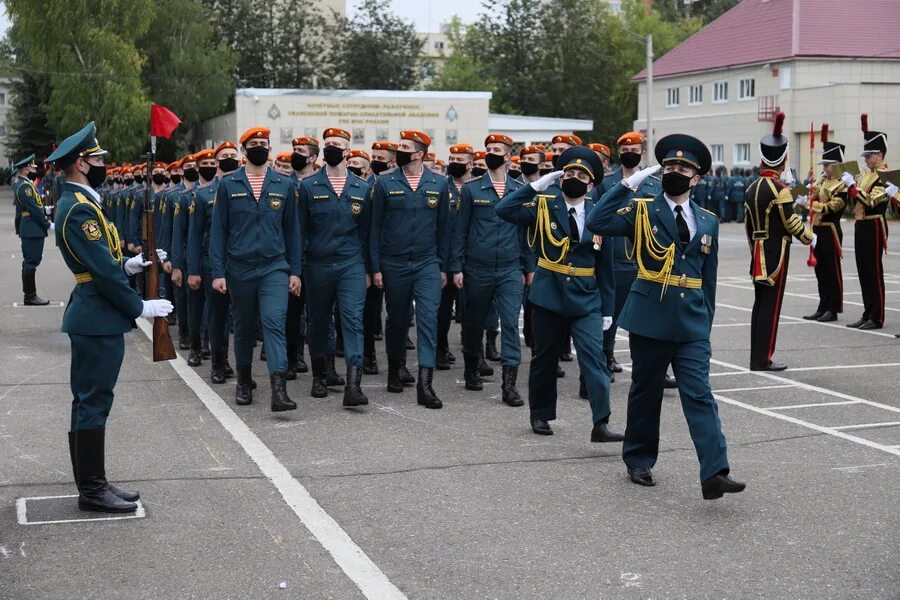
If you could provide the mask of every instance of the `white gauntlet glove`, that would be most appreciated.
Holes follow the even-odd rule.
[[[169,300],[161,299],[143,301],[143,307],[141,317],[149,318],[158,317],[166,317],[173,311],[173,305]]]
[[[891,198],[895,197],[900,189],[900,188],[892,183],[888,183],[885,189],[887,196]]]
[[[802,207],[806,207],[808,203],[808,195],[801,195],[796,198],[795,201],[798,205]]]
[[[813,233],[811,244],[810,244],[813,249],[815,249],[817,242],[817,234]]]
[[[655,165],[643,169],[626,178],[623,180],[626,186],[635,191],[641,184],[644,181],[650,176],[662,169],[660,165]]]
[[[142,253],[127,260],[124,265],[124,269],[127,275],[132,276],[142,272],[144,268],[151,265],[151,261],[145,261]]]
[[[157,249],[156,252],[157,255],[160,263],[161,263],[165,262],[168,256],[166,251],[162,249]]]
[[[543,192],[556,182],[563,174],[564,172],[561,170],[552,172],[540,177],[540,178],[530,184],[534,191],[539,192]]]
[[[844,172],[841,177],[841,180],[847,188],[855,187],[856,183],[855,178],[849,172]]]
[[[602,327],[603,331],[607,331],[611,327],[612,323],[613,320],[611,316],[603,316],[602,319]]]

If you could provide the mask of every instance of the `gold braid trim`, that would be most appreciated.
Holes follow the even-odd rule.
[[[634,252],[638,268],[638,278],[662,284],[660,298],[662,299],[671,280],[671,274],[673,269],[676,250],[676,245],[674,241],[669,247],[664,247],[655,239],[650,222],[647,202],[636,202],[634,246]],[[662,269],[657,272],[646,268],[643,263],[642,256],[644,251],[651,260],[662,262]]]
[[[552,263],[560,263],[566,258],[570,245],[570,241],[567,236],[558,241],[552,233],[552,230],[549,210],[545,196],[538,196],[536,212],[536,218],[535,227],[527,242],[530,247],[535,247],[536,242],[540,237],[541,253],[545,261]],[[558,259],[552,260],[547,256],[545,246],[545,239],[549,241],[552,246],[560,249],[560,255]]]

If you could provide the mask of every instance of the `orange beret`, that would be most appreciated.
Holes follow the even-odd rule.
[[[519,156],[512,156],[510,160],[511,160],[512,163],[516,164],[520,164],[521,160]]]
[[[310,146],[318,148],[320,144],[319,140],[313,137],[301,136],[303,137],[297,137],[292,139],[291,146]]]
[[[132,173],[139,172],[143,169],[144,165],[143,164],[139,164],[132,167],[131,170]]]
[[[438,166],[443,166],[446,164],[444,160],[442,159],[436,159],[435,161],[435,165]]]
[[[384,151],[397,152],[399,146],[395,143],[387,141],[377,141],[373,143],[371,150],[376,151]]]
[[[545,152],[544,155],[544,160],[545,162],[552,161],[553,159],[554,154],[551,152]]]
[[[617,145],[629,145],[642,144],[644,141],[644,137],[641,133],[632,131],[622,134],[617,140]]]
[[[340,137],[345,139],[349,141],[352,137],[349,131],[339,128],[335,128],[331,127],[324,130],[322,135],[323,139],[331,137]]]
[[[400,138],[414,141],[422,144],[426,146],[426,147],[431,145],[431,139],[428,135],[423,132],[415,130],[402,130],[400,133]]]
[[[432,161],[436,160],[436,154],[433,152],[427,152],[423,160],[427,160]]]
[[[269,139],[270,135],[270,129],[263,127],[255,127],[245,131],[240,137],[239,141],[242,146],[252,139],[257,138]]]
[[[545,150],[542,145],[529,145],[523,147],[519,152],[519,157],[529,154],[544,154]]]
[[[284,163],[291,163],[292,152],[282,152],[277,154],[275,160]]]
[[[449,150],[451,154],[474,154],[475,152],[473,145],[462,143],[464,144],[460,144],[452,145]]]
[[[474,160],[478,160],[485,159],[486,155],[486,152],[482,151],[478,151],[474,152]]]
[[[204,149],[192,155],[192,159],[195,161],[214,160],[218,150],[208,149]],[[226,144],[231,144],[232,149],[235,146],[229,142],[226,142]],[[227,147],[223,144],[220,148]]]
[[[561,143],[565,143],[574,146],[581,146],[582,142],[581,138],[573,134],[558,134],[552,138],[552,144]]]
[[[612,156],[609,148],[606,145],[598,143],[591,143],[586,146],[593,151],[602,154],[608,158]]]
[[[179,160],[175,162],[170,163],[164,167],[167,171],[171,171],[171,170],[180,168],[180,165]]]
[[[215,148],[213,153],[215,157],[221,151],[227,149],[237,149],[236,145],[230,141],[225,141]],[[199,161],[203,159],[198,158]]]
[[[197,160],[194,156],[193,154],[188,154],[181,158],[180,163],[183,167],[184,163],[190,162],[194,162]]]
[[[369,153],[363,150],[356,149],[350,151],[348,158],[361,158],[367,161],[371,160]]]
[[[509,146],[513,146],[514,142],[512,138],[506,134],[498,133],[492,133],[487,136],[484,141],[485,147],[490,143],[500,143],[505,144]]]

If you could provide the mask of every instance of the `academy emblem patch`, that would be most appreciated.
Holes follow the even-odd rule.
[[[270,199],[270,208],[277,211],[281,208],[283,203],[281,198],[274,198],[274,197]]]
[[[439,198],[435,196],[429,196],[427,203],[428,207],[433,209],[437,207],[439,202]]]
[[[192,215],[195,211],[195,201],[194,203],[193,199],[189,205],[189,214],[191,214]]]
[[[352,202],[351,205],[351,213],[355,216],[359,215],[361,213],[362,209],[362,204],[359,202]]]
[[[26,196],[30,197],[33,195],[32,190],[30,187],[26,187],[26,191],[25,192]]]
[[[81,227],[87,238],[92,241],[96,241],[100,239],[102,234],[97,220],[91,219],[84,222]]]

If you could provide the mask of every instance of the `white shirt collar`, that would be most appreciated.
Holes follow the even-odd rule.
[[[89,186],[78,183],[73,181],[69,181],[69,183],[83,189],[88,195],[96,204],[100,205],[100,197],[98,193],[94,189]]]
[[[693,215],[692,206],[691,208],[690,200],[688,200],[681,204],[685,218]],[[668,195],[664,193],[664,197],[666,201],[673,213],[675,213],[675,207],[679,205],[671,200]]]
[[[565,200],[566,210],[567,214],[570,208],[575,208],[575,213],[577,217],[581,217],[585,212],[585,202],[583,201],[577,204],[578,205],[572,204]]]

